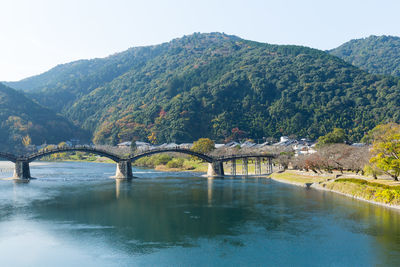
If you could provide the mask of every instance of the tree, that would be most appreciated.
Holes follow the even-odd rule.
[[[294,153],[292,152],[281,152],[277,158],[276,161],[279,165],[281,165],[284,170],[287,170],[292,159],[294,155]]]
[[[400,125],[395,123],[387,123],[389,124],[379,125],[374,128],[375,133],[372,150],[371,149],[372,156],[370,159],[370,163],[374,164],[378,168],[386,174],[390,176],[397,181],[400,174]]]
[[[22,142],[25,147],[28,147],[31,143],[31,139],[29,135],[25,135],[27,136],[23,137]]]
[[[245,132],[241,130],[237,127],[236,127],[231,130],[232,135],[231,136],[233,140],[238,140],[238,141],[246,135],[246,132]]]
[[[63,153],[56,153],[51,156],[55,158],[63,159],[67,158],[67,155],[69,155],[65,152],[61,152]],[[66,142],[61,142],[56,146],[59,148],[67,148],[68,146]]]
[[[210,152],[215,149],[215,145],[213,141],[208,138],[201,138],[196,141],[195,141],[191,150],[196,152],[205,154]]]
[[[157,140],[157,138],[155,132],[152,132],[151,135],[148,136],[148,140],[153,144],[155,144]]]
[[[377,179],[378,177],[378,175],[382,175],[382,171],[372,164],[368,164],[364,166],[364,173],[367,175],[372,175],[374,179]]]
[[[368,162],[369,156],[368,147],[355,147],[344,144],[329,144],[319,148],[317,152],[309,155],[301,155],[295,158],[292,162],[294,168],[300,169],[311,170],[316,173],[324,171],[326,171],[330,173],[334,170],[338,170],[342,172],[345,170],[349,171],[353,171],[357,173],[361,172],[362,174],[364,171],[364,167]]]
[[[68,147],[67,143],[65,142],[60,142],[57,146],[57,147],[62,148],[64,148]]]
[[[369,151],[369,147],[365,146],[366,147],[355,147],[349,146],[350,148],[350,152],[344,160],[343,165],[346,169],[353,171],[357,173],[361,172],[363,176],[365,172],[365,166],[367,166],[368,165],[370,156]]]
[[[317,146],[321,147],[322,146],[327,144],[344,143],[346,139],[346,135],[344,130],[340,128],[333,128],[335,129],[331,132],[325,135],[318,138],[318,141]]]

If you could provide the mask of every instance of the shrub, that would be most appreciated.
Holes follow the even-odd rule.
[[[154,167],[153,162],[151,158],[152,157],[144,157],[139,159],[134,162],[134,165],[142,167]]]
[[[389,203],[393,204],[394,203],[398,203],[400,200],[400,186],[391,186],[374,182],[370,182],[362,179],[349,179],[343,178],[335,180],[335,182],[340,183],[348,183],[357,184],[361,185],[362,190],[365,194],[364,197],[368,199],[373,199],[380,202]]]
[[[365,185],[369,182],[363,179],[359,179],[345,178],[341,178],[334,181],[337,182],[349,182],[359,184]]]
[[[169,168],[181,168],[183,166],[184,160],[185,159],[179,158],[175,158],[171,160],[167,163],[166,167],[167,166]]]
[[[384,203],[389,203],[393,201],[395,199],[400,199],[400,192],[396,190],[384,189],[380,189],[382,190],[378,190],[375,194],[376,200],[386,202]]]
[[[165,165],[170,161],[172,160],[172,157],[166,154],[162,154],[153,156],[154,158],[154,164],[155,166],[160,165]]]

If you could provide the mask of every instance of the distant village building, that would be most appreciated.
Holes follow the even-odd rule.
[[[230,148],[237,147],[235,146],[240,146],[240,143],[233,141],[230,142],[226,144],[225,143],[225,147]]]
[[[75,146],[80,144],[80,140],[78,139],[71,139],[68,141],[66,142],[70,142],[72,146]]]
[[[257,144],[254,143],[249,141],[246,141],[239,146],[242,148],[248,148],[255,147]]]
[[[361,147],[368,146],[364,143],[354,143],[352,144],[350,145],[352,146],[357,147]]]
[[[259,148],[263,148],[263,147],[271,145],[272,144],[268,141],[265,142],[261,144],[257,144],[256,147]]]
[[[136,150],[142,152],[140,151],[145,151],[151,149],[152,146],[148,143],[140,141],[135,141],[136,149]],[[132,142],[128,141],[127,142],[123,142],[116,145],[120,148],[130,148],[132,146]]]
[[[193,147],[193,143],[184,143],[182,144],[181,145],[180,143],[179,148],[186,149],[191,149]]]
[[[135,143],[136,145],[136,149],[138,152],[142,152],[145,151],[150,150],[152,146],[148,143],[140,141],[136,141]]]
[[[120,148],[132,147],[131,146],[132,142],[128,141],[127,142],[123,142],[116,145]]]
[[[295,153],[295,156],[301,155],[312,154],[316,152],[317,152],[314,148],[313,146],[310,146],[306,144],[296,144],[292,146]]]
[[[281,140],[277,143],[273,144],[273,146],[288,146],[293,144],[297,142],[296,141],[295,139],[290,139],[289,137],[285,136],[281,136],[280,139]]]

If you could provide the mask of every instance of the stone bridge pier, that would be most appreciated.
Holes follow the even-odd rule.
[[[29,163],[29,161],[23,160],[18,160],[15,162],[15,166],[13,178],[16,179],[30,179],[31,177]]]
[[[118,162],[117,161],[117,166],[116,173],[114,178],[119,179],[132,179],[133,177],[132,172],[132,168],[131,161],[129,160],[122,160]]]
[[[224,176],[223,162],[221,161],[215,161],[211,163],[208,163],[208,167],[207,176]]]

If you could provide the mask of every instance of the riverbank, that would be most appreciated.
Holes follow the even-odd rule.
[[[320,190],[332,192],[356,199],[391,208],[400,209],[400,182],[384,179],[374,179],[359,175],[355,175],[350,173],[340,174],[342,176],[337,177],[338,174],[318,174],[291,170],[280,173],[273,173],[270,178],[279,182]]]

